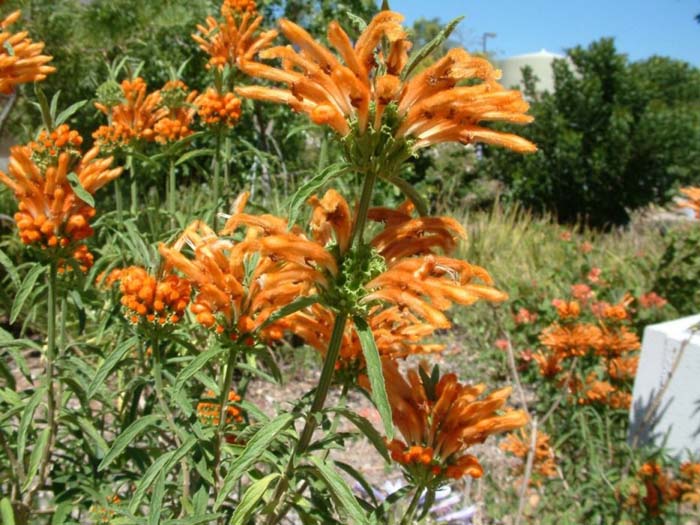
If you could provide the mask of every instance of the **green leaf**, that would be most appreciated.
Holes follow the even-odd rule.
[[[51,100],[50,109],[50,113],[52,121],[54,124],[54,126],[57,126],[55,119],[57,111],[59,99],[60,97],[60,90],[54,94],[54,95]]]
[[[34,87],[35,94],[39,102],[39,108],[40,108],[44,126],[49,133],[53,130],[53,126],[50,109],[48,101],[44,92],[37,82],[36,84],[35,82]]]
[[[64,123],[72,116],[84,106],[89,101],[83,100],[75,103],[70,106],[59,113],[55,120],[55,125],[59,126]]]
[[[67,179],[76,196],[91,207],[95,208],[95,202],[93,197],[82,185],[79,179],[77,174],[75,172],[71,172],[67,175]]]
[[[216,358],[221,354],[225,352],[226,348],[218,346],[216,346],[202,353],[201,353],[186,366],[178,375],[174,386],[174,390],[180,390],[190,378],[194,376],[198,372],[212,360]]]
[[[134,346],[138,344],[138,339],[135,335],[118,345],[108,356],[97,371],[87,391],[87,397],[92,398],[99,387],[103,385],[104,382],[112,370]]]
[[[381,416],[387,437],[389,440],[393,439],[394,433],[393,428],[391,407],[387,395],[381,360],[374,338],[373,334],[368,324],[363,318],[355,316],[354,321],[365,359],[366,363],[367,373],[370,381],[371,391],[371,397]]]
[[[388,462],[390,462],[390,456],[384,439],[378,431],[377,431],[369,420],[350,410],[345,408],[332,408],[327,411],[342,415],[357,427],[369,440],[384,459]]]
[[[13,508],[9,498],[5,497],[0,500],[0,518],[2,518],[2,525],[15,525],[14,514]]]
[[[206,515],[196,516],[188,518],[180,519],[168,520],[162,523],[164,525],[190,525],[211,524],[216,522],[219,517],[221,517],[221,514],[208,514]]]
[[[156,482],[151,499],[149,507],[150,507],[148,522],[148,525],[159,525],[165,491],[166,471],[161,471]]]
[[[347,522],[355,524],[368,524],[369,522],[365,513],[352,492],[350,488],[337,471],[329,467],[324,460],[316,456],[311,456],[309,459],[324,482],[335,499],[347,514],[349,519]]]
[[[137,436],[147,428],[153,425],[162,418],[160,415],[152,414],[140,418],[135,421],[120,434],[115,441],[107,454],[103,459],[98,466],[98,471],[102,471],[112,463],[126,448],[129,444],[135,440]]]
[[[350,21],[358,32],[359,33],[364,32],[367,27],[367,23],[364,19],[357,15],[349,11],[346,11],[345,14]]]
[[[12,306],[10,316],[10,324],[14,323],[20,313],[25,302],[33,290],[37,280],[44,271],[44,266],[36,263],[27,274],[18,291]]]
[[[72,510],[74,506],[73,503],[65,502],[58,505],[52,517],[51,521],[51,525],[63,525]]]
[[[374,490],[369,483],[359,471],[352,466],[346,463],[338,461],[334,461],[335,465],[356,480],[363,489],[372,500],[375,505],[378,504]]]
[[[277,439],[279,433],[280,433],[293,422],[294,418],[291,414],[282,414],[260,428],[250,440],[241,454],[235,461],[228,472],[224,480],[222,488],[218,495],[214,506],[214,510],[218,510],[228,496],[232,491],[237,481],[266,451],[271,443]]]
[[[6,50],[9,56],[15,56],[15,53],[14,48],[10,42],[9,41],[5,41],[3,44],[4,49]]]
[[[0,265],[5,268],[12,281],[15,288],[20,287],[20,278],[16,268],[12,261],[9,258],[1,249],[0,252]]]
[[[46,427],[41,433],[35,444],[31,454],[25,482],[22,488],[24,492],[33,482],[39,468],[40,462],[49,443],[50,432],[50,428]]]
[[[272,313],[268,319],[263,323],[261,328],[264,328],[277,321],[289,315],[319,302],[321,298],[317,295],[313,295],[311,296],[299,297],[290,303]]]
[[[420,193],[407,181],[398,176],[387,176],[382,178],[388,182],[395,185],[415,206],[420,216],[424,217],[428,215],[429,208],[428,204]]]
[[[349,171],[349,167],[343,163],[336,163],[329,166],[300,186],[291,198],[288,205],[289,213],[289,218],[288,223],[290,228],[296,223],[302,207],[310,197],[326,184],[335,178]]]
[[[408,78],[413,70],[434,51],[447,40],[451,34],[464,17],[462,16],[456,18],[446,25],[435,38],[426,44],[419,50],[412,54],[406,66],[401,74],[401,78],[404,79]]]
[[[109,446],[94,426],[90,420],[84,417],[79,417],[77,420],[78,424],[85,435],[91,439],[95,445],[97,450],[102,454],[102,458],[108,452]]]
[[[21,417],[18,429],[17,445],[18,453],[17,451],[18,461],[22,462],[23,461],[27,438],[29,428],[34,419],[34,414],[46,391],[46,387],[42,386],[35,391],[29,400],[25,407]]]
[[[248,519],[252,514],[258,502],[264,495],[272,481],[281,476],[277,473],[273,473],[255,482],[249,486],[235,510],[228,525],[245,525]]]
[[[178,158],[175,162],[175,166],[185,163],[193,158],[204,156],[211,156],[215,154],[215,150],[211,149],[195,149],[197,150],[190,151],[184,154]]]

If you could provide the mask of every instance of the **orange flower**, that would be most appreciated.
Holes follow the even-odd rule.
[[[680,477],[679,488],[682,493],[681,498],[683,502],[695,505],[700,504],[700,463],[685,462],[680,467]]]
[[[580,315],[581,311],[580,304],[576,301],[567,302],[562,300],[554,299],[553,304],[557,311],[559,318],[564,321],[569,321],[577,319]]]
[[[241,113],[241,102],[232,92],[220,93],[214,89],[209,88],[206,92],[198,96],[194,102],[198,109],[198,114],[204,123],[210,126],[220,124],[226,127],[233,127],[239,120]]]
[[[495,131],[480,124],[486,121],[529,123],[533,118],[524,114],[529,108],[519,91],[505,90],[497,81],[501,74],[484,58],[472,56],[463,49],[451,49],[447,55],[419,73],[407,70],[408,52],[412,46],[401,24],[404,16],[390,11],[381,11],[369,24],[354,44],[336,21],[328,26],[328,40],[337,52],[337,56],[303,29],[289,20],[281,20],[280,29],[294,46],[278,46],[260,52],[261,59],[281,60],[280,68],[251,61],[252,53],[247,55],[239,66],[248,75],[286,85],[287,89],[255,86],[237,88],[240,95],[250,98],[286,104],[296,111],[306,113],[314,123],[328,125],[342,136],[354,133],[379,132],[386,125],[399,145],[410,141],[408,152],[437,143],[456,141],[466,143],[485,142],[523,152],[535,152],[535,146],[519,136]]]
[[[74,156],[80,156],[80,146],[82,145],[83,139],[77,131],[70,129],[68,125],[62,124],[49,133],[46,130],[42,129],[36,141],[32,141],[27,145],[32,151],[32,156],[34,160],[44,164],[51,161],[51,159],[56,157],[62,152],[67,152]]]
[[[554,452],[550,444],[550,436],[543,432],[537,431],[534,453],[533,466],[534,472],[545,478],[554,478],[557,474]],[[515,456],[523,460],[527,458],[529,452],[531,439],[522,428],[518,431],[510,434],[499,444],[499,448],[505,452],[509,452]],[[531,477],[530,483],[540,485],[541,481]],[[524,471],[525,462],[520,463],[520,474],[522,475]]]
[[[161,144],[166,144],[170,142],[175,142],[192,134],[190,127],[196,112],[196,107],[193,103],[197,96],[197,91],[189,92],[187,87],[182,81],[176,80],[167,82],[160,91],[161,105],[161,111],[167,110],[154,125],[155,141]]]
[[[639,302],[642,308],[647,309],[658,308],[662,308],[668,304],[667,300],[660,296],[655,292],[652,291],[643,295],[639,297]]]
[[[205,394],[203,398],[198,404],[196,408],[198,418],[203,425],[209,425],[218,426],[221,418],[221,405],[212,390],[208,390]],[[232,404],[242,400],[234,391],[230,391],[228,395],[228,402],[226,405],[226,424],[243,422],[243,417],[241,409]]]
[[[507,431],[523,426],[528,421],[524,411],[506,411],[498,416],[512,389],[504,388],[484,395],[486,387],[482,385],[469,386],[459,383],[454,373],[441,376],[436,369],[431,377],[414,369],[408,370],[406,378],[401,374],[396,363],[392,361],[384,361],[384,374],[389,401],[392,407],[393,421],[406,441],[394,440],[389,445],[392,458],[402,464],[409,475],[424,478],[426,473],[436,477],[459,479],[465,475],[481,477],[483,470],[476,457],[466,453],[470,446],[484,442],[489,435]]]
[[[192,38],[199,44],[201,50],[210,56],[207,68],[215,67],[221,69],[226,65],[235,66],[240,66],[243,61],[251,60],[257,52],[266,47],[277,36],[277,32],[273,30],[260,33],[255,35],[263,20],[262,16],[255,16],[255,2],[243,0],[226,0],[221,9],[221,15],[224,20],[220,22],[211,16],[206,19],[206,26],[197,25],[198,34],[193,34]]]
[[[679,499],[680,493],[678,485],[670,479],[662,467],[655,462],[651,461],[643,465],[637,473],[637,477],[645,484],[646,492],[643,502],[646,512],[651,516],[659,516],[664,506]]]
[[[43,248],[76,250],[78,242],[92,235],[93,231],[89,224],[95,213],[95,209],[80,199],[73,190],[68,178],[69,174],[74,173],[83,189],[92,195],[103,186],[120,175],[121,168],[110,169],[113,158],[96,158],[99,152],[98,148],[93,148],[81,157],[67,151],[58,152],[58,157],[45,157],[39,165],[32,158],[33,150],[27,146],[16,146],[10,149],[9,174],[0,171],[0,181],[12,190],[19,202],[19,210],[15,215],[20,237],[25,244],[35,244]],[[83,256],[82,263],[88,259]]]
[[[608,374],[611,379],[618,381],[628,381],[635,378],[640,356],[636,355],[634,356],[613,358],[608,361],[607,368]]]
[[[591,299],[593,298],[595,294],[588,285],[581,283],[579,284],[571,285],[571,293],[574,298],[585,304]]]
[[[596,326],[588,324],[576,324],[569,326],[563,326],[556,323],[544,330],[540,336],[541,343],[555,353],[563,357],[584,356],[590,349],[597,348],[600,343],[601,332]]]
[[[684,188],[680,188],[680,192],[689,198],[686,200],[681,200],[678,207],[692,209],[695,213],[695,218],[700,220],[700,187],[688,187]]]
[[[201,221],[194,222],[171,247],[161,244],[159,250],[169,267],[176,268],[191,281],[197,292],[191,310],[202,325],[215,328],[220,332],[226,331],[233,339],[258,331],[274,312],[298,298],[328,285],[328,275],[335,275],[338,270],[336,260],[318,245],[294,231],[286,231],[286,221],[272,216],[252,216],[242,213],[247,197],[245,193],[235,204],[236,211],[227,222],[223,232],[231,233],[241,225],[247,228],[246,239],[238,244],[220,237]],[[273,325],[266,328],[260,336],[270,338],[282,337],[279,329]],[[187,257],[181,250],[187,245],[194,251],[193,258]],[[274,234],[267,235],[265,228]]]
[[[52,60],[51,56],[41,54],[45,44],[41,42],[33,43],[26,30],[13,34],[8,28],[20,18],[22,12],[17,10],[7,16],[0,24],[0,93],[7,95],[13,92],[16,85],[32,82],[38,82],[44,80],[48,74],[55,72],[55,68],[46,64]]]
[[[525,308],[521,307],[518,312],[514,317],[515,323],[519,325],[524,324],[532,324],[537,321],[538,317],[537,313],[531,312]]]
[[[604,327],[600,332],[600,337],[595,345],[597,354],[605,356],[618,356],[624,353],[635,351],[639,349],[641,345],[638,336],[632,332],[624,325],[619,327]]]
[[[601,268],[595,267],[588,272],[587,279],[590,283],[595,284],[599,284],[601,281],[601,276],[602,272]]]
[[[607,381],[601,381],[596,378],[595,373],[590,373],[586,379],[586,384],[584,392],[585,397],[579,398],[579,404],[599,403],[608,405],[609,397],[616,389]]]
[[[108,116],[110,120],[109,125],[100,127],[93,135],[98,144],[109,145],[127,145],[133,140],[140,140],[148,142],[155,140],[155,133],[154,128],[159,119],[163,118],[168,113],[167,109],[161,107],[162,101],[159,90],[147,95],[147,86],[142,78],[138,77],[132,81],[128,80],[122,81],[121,86],[124,101],[116,106],[108,107],[101,103],[95,103],[95,107]]]
[[[551,378],[557,375],[562,370],[561,363],[563,356],[560,352],[548,351],[544,354],[541,350],[531,355],[532,357],[538,365],[541,375],[546,378]]]
[[[189,303],[191,289],[189,282],[174,275],[168,275],[159,279],[151,275],[143,268],[135,266],[113,270],[106,279],[106,284],[111,287],[116,281],[120,283],[121,303],[125,309],[128,317],[133,323],[146,322],[161,325],[168,323],[177,323],[183,316],[186,308]]]

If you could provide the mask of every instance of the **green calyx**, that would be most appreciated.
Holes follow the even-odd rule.
[[[367,294],[366,284],[386,270],[386,264],[384,259],[372,246],[365,244],[360,244],[347,253],[343,260],[340,273],[332,290],[328,292],[327,304],[332,305],[339,311],[343,311],[351,315],[366,315],[369,307],[362,301]]]
[[[104,82],[97,88],[96,93],[97,101],[106,107],[110,108],[118,105],[123,102],[124,96],[123,91],[120,85],[115,80],[111,79]]]

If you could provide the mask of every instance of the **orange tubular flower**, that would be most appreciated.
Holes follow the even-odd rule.
[[[95,107],[108,116],[110,120],[110,125],[102,126],[92,135],[99,144],[112,145],[127,145],[133,140],[139,140],[150,142],[155,140],[155,124],[168,113],[167,109],[161,107],[162,100],[159,90],[147,95],[147,86],[142,78],[137,77],[133,81],[127,80],[122,81],[121,86],[124,101],[116,106],[108,107],[100,103],[95,103]]]
[[[689,199],[685,200],[681,200],[679,203],[679,207],[683,208],[687,208],[693,210],[695,214],[695,219],[700,219],[700,187],[689,187],[685,188],[680,188],[681,193],[685,195]]]
[[[44,157],[39,163],[35,162],[32,148],[25,146],[12,147],[8,175],[0,171],[0,181],[12,190],[19,202],[19,210],[15,216],[21,240],[26,244],[35,244],[43,248],[57,249],[62,248],[75,250],[78,242],[92,235],[92,229],[88,222],[95,216],[95,209],[80,199],[73,190],[68,180],[68,174],[75,173],[82,187],[91,195],[103,186],[120,175],[121,168],[110,169],[113,158],[96,158],[100,150],[93,148],[80,158],[67,151],[59,151],[57,157],[50,158]],[[83,257],[83,263],[88,259]]]
[[[554,452],[550,444],[550,436],[543,432],[537,431],[536,442],[534,452],[534,460],[533,464],[534,472],[545,478],[550,478],[555,477],[557,473]],[[520,459],[525,460],[528,454],[530,445],[531,438],[521,429],[520,431],[510,434],[499,444],[499,448],[505,452],[509,452]],[[541,481],[534,478],[530,479],[531,484],[541,485]],[[521,474],[524,470],[524,460],[520,466]]]
[[[481,477],[483,470],[476,457],[465,453],[470,446],[484,442],[489,435],[513,430],[526,424],[528,416],[522,411],[505,411],[502,415],[498,415],[510,393],[511,388],[504,388],[484,395],[485,385],[470,386],[459,383],[455,374],[449,374],[431,378],[415,369],[409,370],[406,378],[399,372],[397,364],[392,361],[384,361],[384,374],[389,401],[392,407],[393,421],[406,441],[394,440],[389,445],[393,459],[403,465],[409,476],[424,479],[426,475],[438,478],[458,479],[466,475]]]
[[[501,74],[485,59],[472,56],[463,49],[452,49],[441,59],[418,74],[407,68],[408,52],[412,46],[401,24],[404,16],[390,11],[381,11],[370,23],[354,44],[336,21],[328,27],[328,40],[337,52],[337,56],[317,41],[306,31],[289,20],[281,20],[280,29],[294,46],[278,46],[259,52],[262,59],[281,60],[281,67],[274,67],[250,61],[251,53],[239,66],[248,75],[287,85],[287,89],[255,86],[237,88],[239,95],[249,98],[287,104],[295,110],[308,114],[314,123],[328,125],[343,137],[354,131],[363,136],[370,128],[378,133],[383,125],[388,125],[392,136],[400,142],[410,141],[414,150],[438,143],[455,141],[466,143],[482,142],[506,147],[521,152],[534,152],[536,146],[519,136],[495,131],[479,124],[485,121],[528,123],[533,119],[525,114],[528,108],[519,91],[505,90],[497,81]],[[387,54],[382,51],[382,42],[388,42]],[[473,85],[462,85],[468,81]]]
[[[144,268],[133,266],[122,269],[117,269],[111,272],[105,281],[108,287],[119,281],[121,295],[121,303],[124,307],[128,317],[132,323],[146,322],[161,325],[168,323],[177,323],[183,316],[189,302],[191,290],[189,282],[174,275],[168,275],[160,280],[149,274]]]
[[[0,93],[7,95],[13,92],[16,85],[25,83],[43,81],[48,74],[55,72],[55,68],[46,64],[52,60],[51,56],[41,54],[45,44],[41,42],[33,43],[26,30],[13,34],[8,28],[20,18],[22,12],[18,10],[7,16],[0,24]]]
[[[255,16],[255,7],[254,2],[243,0],[226,0],[220,9],[224,21],[219,22],[211,16],[206,19],[206,26],[197,25],[198,34],[193,34],[192,38],[199,44],[201,50],[211,57],[206,68],[216,67],[222,70],[226,65],[239,66],[244,61],[251,60],[257,52],[269,45],[277,36],[277,31],[271,30],[256,34],[263,20],[262,16]]]
[[[600,343],[601,337],[600,329],[593,325],[587,324],[576,324],[569,326],[563,326],[556,323],[544,330],[540,336],[541,343],[553,352],[564,358],[569,357],[579,357],[585,355],[590,349],[597,348]]]
[[[160,91],[162,110],[166,113],[154,124],[155,141],[161,144],[178,141],[192,134],[190,127],[197,110],[194,101],[198,95],[196,91],[189,92],[187,87],[182,81],[168,81]]]
[[[204,425],[209,425],[218,426],[221,415],[221,406],[213,391],[208,390],[203,398],[198,404],[196,409],[199,420]],[[241,400],[240,396],[231,390],[228,395],[228,402],[226,405],[226,424],[243,422],[242,410],[232,404]]]
[[[301,296],[308,295],[319,288],[327,286],[327,275],[334,275],[338,271],[335,259],[317,244],[292,231],[286,232],[286,222],[278,217],[250,216],[241,212],[232,215],[223,232],[232,232],[241,224],[248,228],[245,241],[238,243],[217,236],[210,228],[200,221],[194,222],[171,248],[161,244],[159,249],[168,266],[178,269],[194,284],[197,294],[190,309],[200,323],[207,327],[214,327],[220,332],[226,332],[233,338],[259,330],[274,312]],[[272,324],[261,335],[266,338],[277,338],[281,336],[278,325]],[[186,244],[194,251],[194,258],[189,258],[181,252]],[[237,209],[242,210],[246,196],[236,204]],[[265,236],[265,228],[276,233]]]
[[[200,95],[194,100],[199,116],[205,124],[212,126],[221,124],[225,127],[233,127],[239,120],[241,113],[241,101],[233,93],[229,92],[221,94],[214,89],[209,88],[206,92]]]

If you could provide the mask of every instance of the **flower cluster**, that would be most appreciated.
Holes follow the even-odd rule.
[[[13,92],[16,85],[44,80],[48,74],[55,72],[55,68],[46,64],[53,60],[51,56],[41,54],[45,44],[41,42],[34,43],[28,36],[28,31],[13,33],[8,28],[20,19],[21,14],[19,10],[8,15],[0,24],[0,93],[7,95]]]
[[[625,503],[628,508],[640,510],[645,514],[652,517],[657,517],[661,515],[666,507],[673,503],[681,502],[696,505],[700,504],[700,463],[687,462],[682,464],[676,473],[654,461],[649,461],[642,466],[637,473],[637,478],[644,486],[645,495],[641,498],[641,492],[637,486],[634,486]]]
[[[115,269],[107,277],[105,282],[109,287],[118,282],[121,295],[120,301],[124,308],[130,321],[135,324],[146,322],[161,325],[168,323],[178,323],[183,316],[189,302],[191,290],[189,282],[175,275],[168,275],[160,279],[150,274],[142,267],[132,266],[122,269]]]
[[[213,391],[208,390],[197,405],[196,410],[200,424],[218,426],[221,418],[221,405]],[[243,422],[243,415],[241,409],[233,404],[241,400],[240,396],[231,390],[228,395],[228,402],[225,409],[225,422],[228,424]]]
[[[480,142],[502,146],[521,152],[533,152],[536,146],[518,136],[492,130],[480,124],[485,121],[527,123],[533,119],[525,113],[529,107],[518,90],[506,90],[497,81],[501,74],[486,59],[474,56],[462,49],[451,49],[446,56],[419,72],[409,65],[408,53],[412,46],[401,24],[403,16],[391,11],[381,11],[368,25],[354,44],[337,21],[330,24],[327,36],[337,55],[317,41],[301,27],[288,20],[280,20],[280,30],[294,46],[278,46],[260,51],[259,58],[280,61],[279,67],[252,61],[250,52],[240,64],[240,68],[250,76],[286,85],[286,89],[277,87],[249,86],[237,88],[237,92],[244,97],[286,104],[296,111],[306,113],[313,122],[330,126],[342,137],[357,135],[356,145],[361,145],[363,136],[382,132],[381,151],[366,152],[354,151],[347,157],[357,163],[371,157],[382,158],[387,169],[392,169],[406,160],[415,150],[442,142],[458,141],[466,144]]]
[[[62,251],[62,257],[77,250],[81,241],[92,235],[93,231],[89,223],[95,214],[95,209],[80,198],[73,188],[76,180],[85,192],[92,194],[121,174],[121,168],[111,168],[112,158],[98,158],[99,150],[95,147],[82,156],[76,146],[77,141],[70,131],[64,131],[61,136],[70,138],[63,145],[63,150],[55,148],[56,156],[46,157],[39,163],[33,159],[34,150],[28,146],[16,146],[11,149],[8,173],[0,172],[0,180],[14,192],[19,204],[15,219],[22,242],[43,248]],[[80,263],[88,261],[83,249]],[[68,175],[75,175],[76,179],[72,181]]]
[[[74,157],[80,157],[80,148],[84,140],[77,131],[70,129],[68,125],[62,124],[50,132],[44,129],[41,130],[36,140],[29,143],[28,146],[32,152],[32,159],[40,166],[45,167],[56,159],[60,153],[68,153]]]
[[[221,125],[225,127],[233,127],[239,120],[241,113],[241,101],[232,92],[220,93],[216,89],[209,88],[195,99],[194,103],[197,107],[199,118],[206,124],[212,126],[217,125]]]
[[[178,141],[192,134],[191,125],[197,109],[193,103],[197,95],[197,91],[189,91],[187,87],[181,80],[167,82],[160,91],[161,109],[167,111],[157,121],[154,126],[155,141],[161,144]]]
[[[554,453],[550,443],[550,436],[547,434],[538,430],[535,439],[535,444],[533,452],[533,473],[538,476],[530,479],[531,484],[541,484],[541,478],[552,478],[556,476],[557,472],[557,466]],[[525,462],[529,452],[531,439],[523,430],[508,435],[499,445],[499,449],[509,453],[522,460],[518,469],[521,475],[524,472]]]
[[[267,46],[277,37],[277,32],[273,30],[259,33],[258,30],[263,20],[262,16],[255,16],[255,4],[250,0],[226,0],[221,8],[221,22],[211,16],[206,19],[206,25],[197,25],[198,33],[191,36],[199,45],[201,50],[211,57],[206,67],[224,70],[225,66],[238,67],[245,61],[252,59],[256,53]]]
[[[489,435],[508,431],[522,426],[528,421],[524,411],[502,410],[510,393],[511,388],[505,388],[485,394],[486,387],[482,385],[463,385],[453,373],[440,376],[437,366],[430,375],[425,369],[409,369],[405,376],[400,372],[396,362],[385,360],[384,365],[387,392],[392,409],[394,423],[401,433],[405,441],[396,439],[389,443],[392,458],[401,464],[410,478],[421,483],[431,480],[438,482],[447,478],[458,479],[466,475],[480,477],[483,471],[476,457],[466,453],[470,446],[484,442]]]

